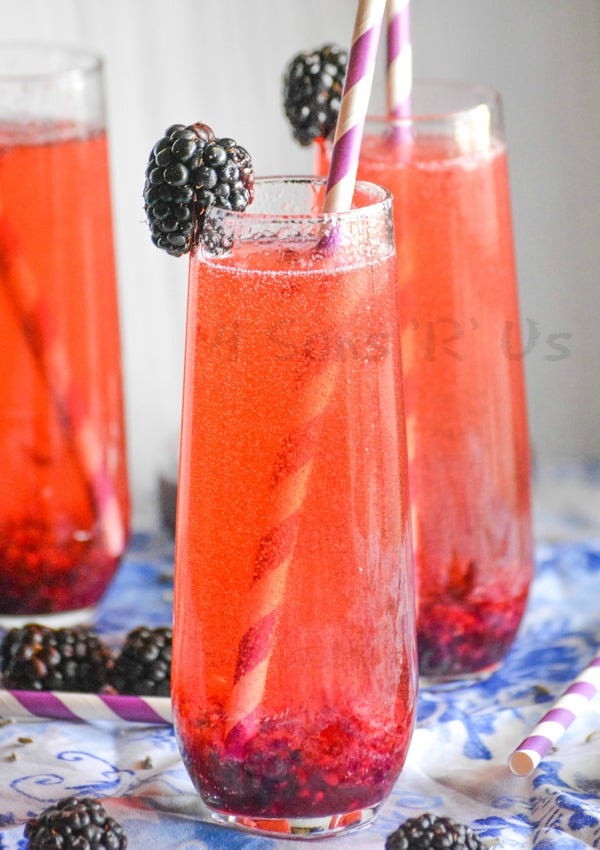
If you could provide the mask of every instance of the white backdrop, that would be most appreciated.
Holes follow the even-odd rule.
[[[126,389],[130,467],[136,526],[151,525],[157,517],[157,476],[175,461],[179,413],[187,262],[164,255],[151,245],[144,220],[142,190],[145,164],[152,145],[170,123],[200,120],[213,126],[218,135],[232,135],[252,152],[258,174],[310,171],[312,157],[293,143],[281,109],[281,78],[286,62],[298,50],[316,47],[328,40],[349,43],[356,6],[349,0],[145,0],[0,0],[0,38],[66,42],[92,48],[105,56]],[[600,0],[412,0],[415,76],[472,80],[496,86],[504,96],[510,155],[515,229],[525,341],[530,343],[525,357],[532,438],[537,456],[600,456],[600,333],[600,231]],[[557,341],[565,348],[557,360]]]

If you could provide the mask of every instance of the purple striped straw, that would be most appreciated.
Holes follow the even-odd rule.
[[[508,762],[511,770],[515,775],[526,776],[532,773],[540,762],[558,741],[566,730],[580,714],[600,689],[600,655],[597,655],[589,665],[584,669],[534,728],[529,736],[524,739],[511,755]]]
[[[412,47],[410,17],[410,0],[387,0],[387,68],[386,83],[388,114],[393,118],[402,118],[411,115],[412,73]]]
[[[335,212],[350,209],[352,201],[364,126],[371,90],[379,40],[386,0],[359,0],[350,50],[344,87],[332,150],[330,167],[324,203],[324,212]]]
[[[168,725],[172,723],[171,702],[168,697],[145,697],[139,696],[46,691],[8,690],[0,690],[0,717],[19,719],[42,718],[84,722],[107,721]]]

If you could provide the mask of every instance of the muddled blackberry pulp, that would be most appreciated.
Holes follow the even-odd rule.
[[[522,619],[527,600],[527,591],[521,591],[517,597],[507,596],[506,588],[498,589],[495,595],[491,587],[485,597],[471,600],[457,597],[450,592],[429,599],[426,594],[419,599],[419,615],[417,627],[417,642],[419,661],[419,670],[421,677],[432,680],[455,679],[459,677],[482,676],[494,670],[506,655],[514,640]]]
[[[184,762],[206,804],[216,811],[227,814],[272,818],[311,818],[375,807],[389,795],[403,765],[412,729],[412,715],[405,725],[393,725],[372,717],[359,716],[349,707],[332,706],[323,708],[320,714],[307,717],[286,715],[263,718],[255,733],[242,749],[231,754],[225,749],[225,712],[218,707],[195,721],[194,734],[186,736],[189,745],[180,744]]]
[[[78,525],[66,520],[63,524],[49,523],[31,516],[25,516],[19,520],[6,521],[0,525],[0,596],[3,613],[7,615],[19,615],[42,614],[83,609],[95,604],[104,592],[118,565],[120,557],[108,554],[100,532],[86,536],[80,535]]]
[[[506,577],[496,570],[496,582],[485,581],[485,572],[478,567],[481,562],[471,559],[454,557],[449,568],[443,554],[437,560],[423,548],[416,556],[416,572],[431,577],[430,581],[422,580],[419,595],[417,629],[417,644],[421,681],[433,683],[451,680],[484,678],[492,673],[505,657],[518,631],[528,599],[528,586],[515,578],[515,571],[511,569]],[[434,584],[435,576],[443,577]]]

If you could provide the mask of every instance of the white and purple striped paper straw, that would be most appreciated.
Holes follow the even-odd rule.
[[[558,741],[566,730],[580,714],[600,689],[600,653],[579,675],[534,728],[529,736],[514,750],[509,759],[509,767],[515,775],[526,776],[532,773],[541,761]]]
[[[388,114],[393,118],[401,118],[409,116],[411,112],[412,74],[412,44],[410,18],[410,0],[388,0],[386,9],[387,17],[387,54],[386,87]]]
[[[148,697],[124,695],[95,694],[50,691],[0,690],[0,717],[19,719],[41,718],[85,722],[105,721],[168,725],[172,723],[171,700],[167,697]]]
[[[378,46],[386,0],[359,0],[350,50],[344,86],[332,150],[324,207],[324,212],[335,212],[350,209],[353,195],[365,120],[371,91]]]

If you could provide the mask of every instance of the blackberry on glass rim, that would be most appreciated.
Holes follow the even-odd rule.
[[[251,157],[245,149],[229,137],[215,138],[214,132],[208,125],[198,122],[190,125],[172,124],[152,148],[146,170],[143,196],[145,212],[153,243],[172,256],[182,256],[190,251],[202,230],[204,215],[209,207],[214,206],[225,209],[243,211],[251,201],[254,177]]]

